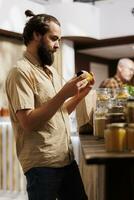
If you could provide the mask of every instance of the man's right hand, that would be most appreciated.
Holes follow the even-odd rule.
[[[85,87],[88,83],[87,79],[80,76],[79,77],[75,77],[70,80],[63,86],[62,91],[63,92],[64,92],[65,99],[66,99],[75,95],[77,95],[80,90]]]

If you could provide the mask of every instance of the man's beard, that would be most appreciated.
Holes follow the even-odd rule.
[[[38,55],[42,64],[42,65],[46,65],[51,66],[53,64],[54,60],[54,53],[50,52],[43,43],[44,42],[41,42],[38,48]]]

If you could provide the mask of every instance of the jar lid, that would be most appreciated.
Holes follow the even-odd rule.
[[[126,100],[129,102],[132,101],[130,102],[134,102],[134,97],[130,97]]]
[[[118,128],[122,127],[126,127],[127,125],[127,123],[111,123],[106,125],[107,128],[114,127],[120,127]]]
[[[108,117],[113,116],[121,116],[126,114],[122,112],[120,113],[106,113],[106,116],[110,116]]]
[[[134,128],[134,123],[128,123],[128,127],[130,127]]]
[[[111,91],[111,88],[105,87],[100,87],[96,89],[97,92],[104,91]]]
[[[108,109],[108,113],[120,113],[124,112],[124,107],[122,106],[114,106]]]

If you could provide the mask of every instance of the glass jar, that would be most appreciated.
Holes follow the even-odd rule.
[[[99,106],[104,106],[108,107],[111,97],[111,89],[109,88],[97,88],[96,91],[96,105]]]
[[[99,138],[104,138],[104,131],[106,127],[106,111],[101,108],[102,109],[98,109],[94,112],[93,121],[93,127],[94,135],[98,137]]]
[[[129,98],[129,94],[127,88],[123,87],[119,88],[116,88],[115,95],[116,102],[117,106],[126,106],[127,99]]]
[[[122,152],[127,150],[127,138],[126,127],[125,129],[126,124],[124,123],[111,123],[113,124],[108,124],[107,127],[104,132],[105,139],[105,143],[106,151],[111,152]]]
[[[106,124],[117,123],[125,123],[126,122],[126,118],[124,113],[107,113],[106,116]]]
[[[111,95],[111,89],[109,88],[98,88],[96,89],[97,101],[108,101],[106,100],[110,99]]]
[[[121,100],[122,99],[126,99],[124,100],[128,99],[129,95],[127,88],[123,87],[119,88],[116,88],[116,91],[115,98]]]
[[[127,149],[131,151],[132,150],[134,150],[134,123],[132,124],[128,124],[127,131]]]
[[[126,121],[126,117],[125,110],[123,106],[112,106],[112,107],[108,109],[108,111],[106,115],[106,122],[107,124],[116,123],[125,123]]]
[[[126,111],[127,123],[134,123],[134,98],[129,98],[127,101]]]
[[[100,138],[104,138],[104,130],[106,126],[106,114],[108,111],[109,104],[111,96],[111,89],[109,88],[97,88],[96,91],[96,109],[94,113],[93,119],[94,135]]]

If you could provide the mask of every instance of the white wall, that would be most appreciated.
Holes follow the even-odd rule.
[[[64,79],[63,82],[66,82],[74,76],[75,70],[75,59],[74,61],[75,56],[74,53],[75,55],[74,49],[73,42],[68,40],[62,40],[61,50],[62,56],[62,75]]]
[[[97,7],[100,8],[101,17],[100,22],[100,38],[108,38],[132,35],[134,35],[134,16],[131,12],[134,7],[134,0],[107,0],[105,1],[98,1],[96,4]]]
[[[62,35],[65,36],[73,36],[94,37],[98,37],[100,28],[99,25],[99,18],[100,20],[99,13],[99,9],[89,4],[81,3],[73,3],[69,2],[69,3],[64,2],[66,3],[44,4],[38,4],[33,2],[29,0],[25,0],[21,1],[17,0],[0,0],[0,11],[1,9],[0,18],[0,29],[3,29],[15,32],[22,33],[23,28],[26,21],[26,18],[24,12],[26,9],[30,9],[34,11],[36,13],[42,13],[47,12],[45,13],[51,14],[57,17],[61,23],[62,27]]]
[[[62,56],[62,71],[63,83],[65,83],[73,77],[74,77],[75,73],[75,57],[74,53],[75,54],[73,42],[68,40],[62,40],[61,50]],[[70,123],[71,131],[72,133],[76,133],[77,131],[77,126],[76,115],[75,111],[71,113],[70,118]]]
[[[99,87],[100,83],[108,77],[108,66],[107,65],[93,62],[91,62],[90,65],[90,71],[94,73],[95,77],[95,83],[93,88],[95,89]]]
[[[48,14],[51,14],[55,16],[60,20],[62,27],[62,35],[65,36],[74,36],[93,37],[98,38],[100,33],[99,34],[100,28],[100,9],[90,4],[84,3],[72,2],[74,3],[63,3],[57,4],[45,5],[45,8]]]
[[[0,29],[3,29],[20,33],[22,33],[23,28],[26,21],[26,18],[23,12],[27,9],[31,9],[36,13],[41,13],[45,12],[51,14],[55,16],[60,20],[62,27],[62,36],[77,36],[99,38],[106,38],[123,36],[134,35],[134,17],[131,12],[132,8],[134,8],[134,0],[113,0],[97,1],[95,5],[87,3],[72,2],[72,0],[58,0],[53,3],[52,2],[48,4],[47,3],[43,4],[35,3],[31,0],[0,0],[0,11],[1,9],[0,18]]]
[[[11,31],[15,32],[22,33],[23,28],[26,21],[26,17],[24,13],[26,9],[30,9],[34,11],[36,13],[44,12],[44,7],[41,5],[28,0],[0,0],[0,29],[2,29]]]

